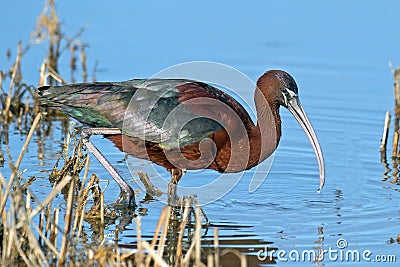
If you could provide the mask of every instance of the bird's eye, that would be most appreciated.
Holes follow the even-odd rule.
[[[286,94],[287,92],[287,88],[283,88],[282,91],[282,93]]]

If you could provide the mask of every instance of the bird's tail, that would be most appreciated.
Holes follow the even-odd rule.
[[[89,90],[85,86],[85,84],[75,84],[77,85],[70,84],[72,85],[56,86],[45,86],[38,88],[38,92],[40,104],[42,107],[46,107],[58,109],[62,109],[66,106],[72,106],[77,107],[90,105],[95,103],[100,94],[99,95],[99,91],[93,90]]]
[[[51,108],[60,109],[62,105],[57,100],[57,96],[61,95],[60,94],[57,89],[58,87],[47,86],[43,86],[38,88],[38,92],[40,104],[40,106],[45,107]]]

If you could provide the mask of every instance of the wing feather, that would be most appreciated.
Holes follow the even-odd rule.
[[[185,104],[187,100],[202,97],[206,97],[222,101],[233,108],[243,108],[236,100],[216,88],[206,84],[190,80],[176,79],[137,79],[121,82],[105,82],[85,83],[61,86],[43,87],[39,88],[40,101],[42,106],[58,109],[64,113],[91,127],[112,127],[120,128],[125,135],[156,143],[167,149],[179,147],[195,143],[224,128],[224,122],[213,120],[211,115],[220,112],[217,105],[208,105],[200,102],[191,101],[192,104]],[[244,119],[251,120],[245,112]]]

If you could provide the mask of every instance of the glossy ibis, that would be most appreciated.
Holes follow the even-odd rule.
[[[89,140],[91,134],[102,134],[113,142],[119,149],[136,157],[149,160],[168,169],[171,174],[171,184],[177,184],[185,169],[211,169],[221,172],[238,172],[252,168],[270,156],[277,147],[281,136],[281,122],[278,108],[283,105],[292,113],[307,135],[317,156],[320,174],[319,190],[323,187],[325,178],[323,156],[317,137],[299,100],[296,82],[288,73],[278,70],[269,70],[258,79],[255,95],[258,123],[254,124],[245,109],[230,95],[208,84],[192,80],[178,79],[137,79],[120,82],[101,82],[74,84],[62,86],[46,86],[39,88],[41,106],[57,109],[92,128],[83,128],[82,137],[87,148],[102,164],[121,187],[121,192],[128,196],[130,202],[135,206],[134,192],[100,152]]]

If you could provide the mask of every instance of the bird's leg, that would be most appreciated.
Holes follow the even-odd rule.
[[[158,197],[162,195],[162,192],[158,188],[153,185],[149,178],[147,174],[139,171],[138,174],[140,180],[145,187],[146,191],[146,198],[149,199],[149,198],[153,199],[153,197]]]
[[[127,198],[128,202],[128,206],[136,207],[135,194],[133,190],[130,186],[119,174],[116,170],[111,164],[104,156],[90,141],[90,135],[108,135],[121,134],[121,130],[116,128],[84,128],[81,133],[82,140],[87,149],[91,152],[109,173],[112,177],[118,184],[120,186],[121,192],[120,196],[118,197],[117,201],[125,200]]]
[[[182,176],[184,171],[181,169],[176,168],[168,170],[171,172],[171,180],[169,184],[168,185],[168,204],[172,206],[176,206],[178,205],[178,201],[179,199],[177,195],[177,185]]]
[[[198,202],[195,196],[184,196],[180,202],[179,199],[177,195],[177,185],[185,171],[181,169],[170,169],[171,175],[171,180],[169,184],[168,185],[168,203],[170,206],[177,207],[180,205],[187,206],[191,208],[193,213],[197,206],[199,207],[202,214],[206,222],[207,231],[210,224],[210,222],[205,212]]]

